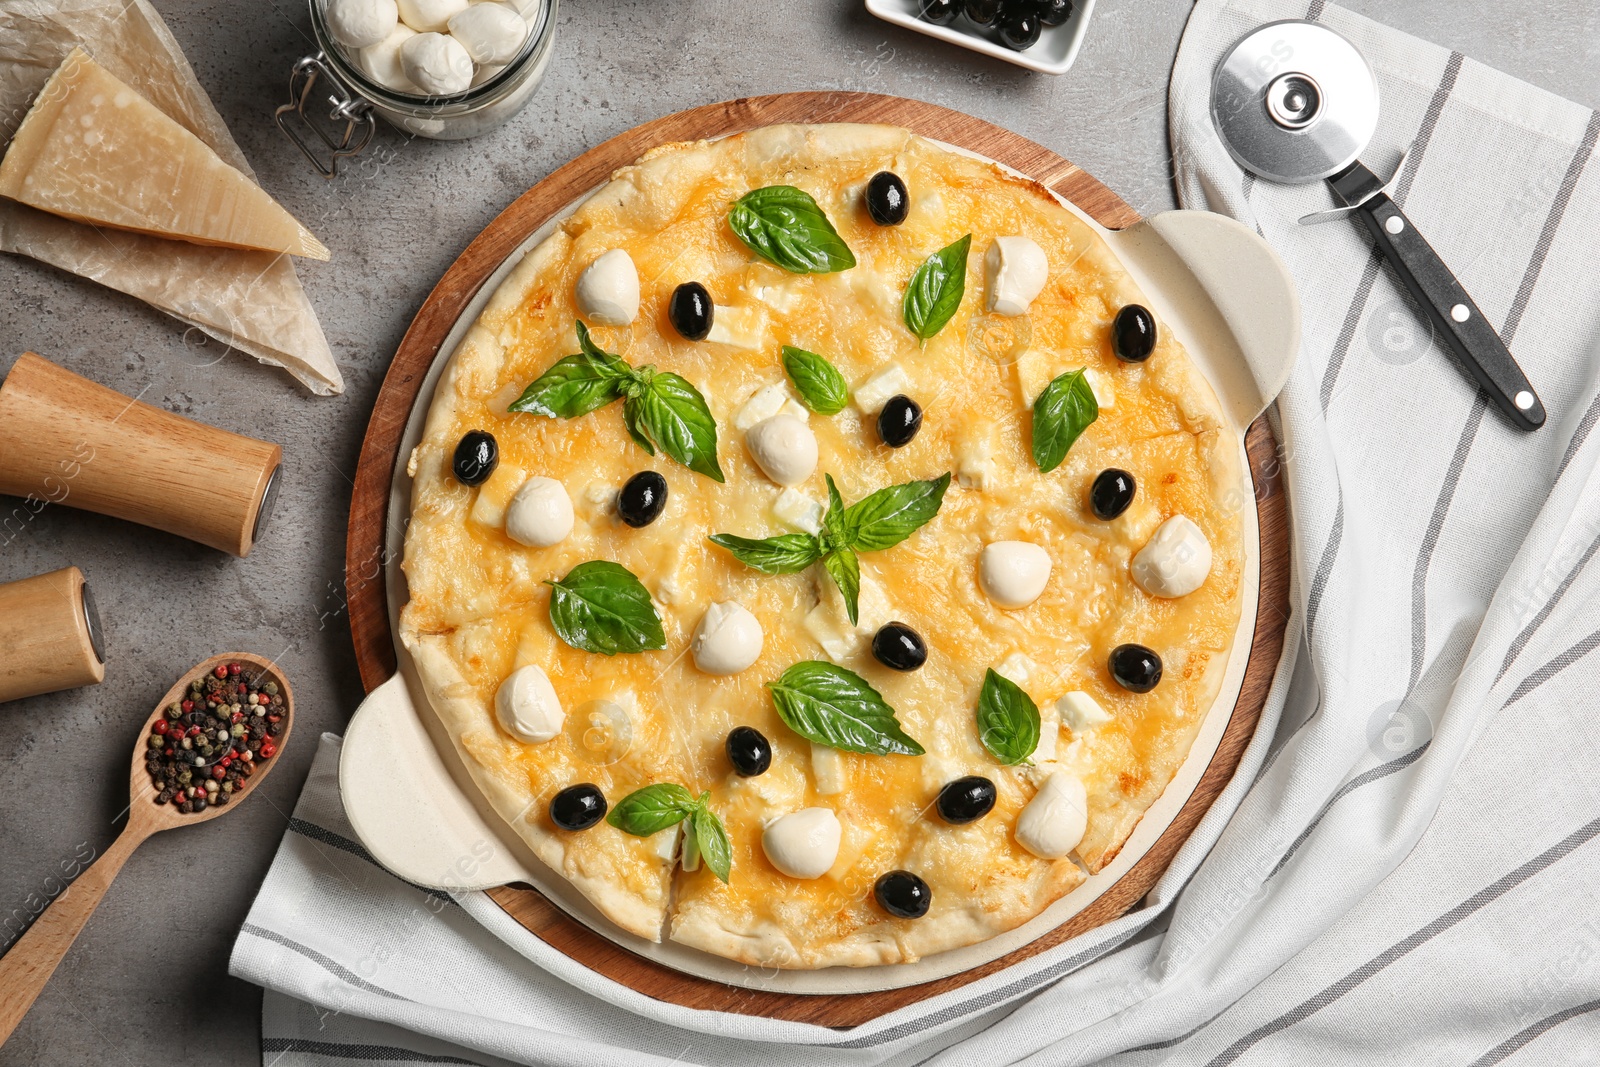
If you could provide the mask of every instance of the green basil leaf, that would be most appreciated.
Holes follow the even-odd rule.
[[[937,514],[951,477],[948,472],[937,479],[918,481],[887,487],[846,508],[843,518],[844,531],[849,547],[859,551],[874,551],[886,549],[903,541]]]
[[[847,547],[838,547],[822,559],[824,568],[838,586],[846,605],[849,620],[853,627],[858,623],[858,603],[861,580],[859,562],[856,553]]]
[[[823,530],[826,541],[826,547],[830,550],[849,545],[845,527],[846,509],[836,485],[830,474],[824,474],[830,503],[823,520]]]
[[[1040,732],[1040,715],[1037,707],[1030,697],[1014,683],[990,669],[986,674],[977,705],[977,721],[980,739],[985,748],[1002,764],[1015,765],[1027,762],[1037,748]]]
[[[1040,471],[1049,473],[1063,462],[1071,446],[1086,428],[1098,418],[1099,406],[1082,368],[1059,376],[1049,383],[1036,399],[1033,408],[1032,454]]]
[[[822,557],[824,551],[817,538],[806,533],[793,533],[762,539],[752,539],[729,534],[712,535],[710,541],[728,550],[741,562],[763,573],[776,574],[794,573],[805,569]]]
[[[590,561],[577,566],[558,582],[546,581],[553,589],[549,611],[552,624],[562,640],[574,648],[607,655],[665,649],[666,644],[662,624],[646,589],[632,573],[617,563],[606,561]]]
[[[656,451],[653,444],[645,432],[640,406],[635,397],[631,397],[624,404],[623,415],[624,426],[632,440],[649,455],[654,456]]]
[[[632,792],[613,807],[607,816],[607,822],[614,827],[633,836],[646,837],[675,825],[699,810],[699,804],[686,788],[675,783],[656,783]]]
[[[682,869],[687,872],[692,872],[700,868],[701,855],[696,835],[692,816],[685,824],[683,836],[679,848],[679,859]]]
[[[581,352],[596,359],[613,361],[624,370],[628,369],[626,363],[617,355],[603,350],[593,339],[590,331],[582,320],[575,320],[575,330]]]
[[[561,359],[525,389],[507,410],[561,418],[576,418],[605,406],[621,396],[633,373],[621,359],[594,346],[583,323],[579,321],[577,328],[582,353]]]
[[[732,860],[731,843],[723,823],[706,805],[703,798],[690,817],[690,830],[706,866],[725,884],[729,881]]]
[[[664,372],[645,375],[641,369],[641,388],[628,398],[625,408],[625,420],[636,441],[645,436],[672,458],[692,470],[720,482],[726,481],[718,463],[716,423],[703,396],[694,385],[675,373]]]
[[[810,741],[845,751],[879,755],[894,753],[920,756],[925,751],[921,745],[904,733],[892,709],[872,686],[852,671],[828,662],[812,660],[794,664],[777,681],[767,683],[780,717],[790,729]]]
[[[785,370],[804,404],[819,415],[831,416],[843,410],[849,399],[849,388],[843,376],[826,358],[812,352],[785,345],[782,349],[782,359]]]
[[[856,260],[821,208],[809,194],[793,186],[777,185],[754,190],[739,199],[730,210],[727,221],[737,237],[754,252],[785,270],[799,274],[837,272],[856,266]]]
[[[675,373],[659,373],[650,365],[634,370],[616,355],[598,348],[582,321],[575,323],[581,353],[560,360],[530,385],[508,410],[571,419],[593,412],[617,399],[625,398],[623,422],[632,440],[652,456],[658,447],[688,468],[722,483],[725,479],[718,462],[716,423],[704,398],[694,385]]]
[[[927,258],[913,274],[903,299],[903,319],[909,330],[924,342],[936,335],[952,318],[963,298],[971,235],[968,234]]]

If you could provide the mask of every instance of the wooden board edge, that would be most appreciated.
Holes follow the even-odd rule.
[[[354,483],[346,548],[347,607],[362,685],[369,692],[394,674],[397,665],[386,600],[386,512],[400,441],[420,388],[445,338],[483,283],[518,245],[564,207],[658,144],[724,135],[778,122],[878,122],[897,125],[993,158],[1047,185],[1110,230],[1139,222],[1139,215],[1103,184],[1054,152],[1010,131],[951,109],[905,98],[850,92],[803,92],[725,101],[662,117],[625,131],[557,169],[506,208],[469,244],[432,290],[401,340],[369,419]],[[685,1006],[848,1028],[992,974],[1122,915],[1150,890],[1229,779],[1255,729],[1281,651],[1288,614],[1288,523],[1274,439],[1263,418],[1246,435],[1262,529],[1261,585],[1256,634],[1241,693],[1219,747],[1195,791],[1153,847],[1106,893],[1060,928],[990,964],[945,979],[881,993],[821,996],[744,989],[684,974],[630,952],[580,924],[534,890],[501,886],[488,896],[538,937],[599,973],[657,999]]]

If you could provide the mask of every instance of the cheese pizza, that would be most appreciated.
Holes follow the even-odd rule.
[[[662,146],[616,174],[516,264],[449,360],[409,466],[415,483],[403,565],[410,590],[400,635],[473,780],[534,853],[623,930],[756,965],[795,968],[892,964],[978,942],[1028,921],[1110,862],[1177,771],[1221,686],[1243,599],[1240,445],[1208,384],[1095,231],[1036,184],[892,126],[774,126],[711,142]]]

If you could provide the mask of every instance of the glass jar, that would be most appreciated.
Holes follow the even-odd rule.
[[[340,160],[358,154],[369,143],[375,131],[375,115],[411,135],[450,141],[472,137],[504,124],[524,106],[542,80],[552,54],[559,0],[541,0],[529,21],[529,30],[518,53],[501,69],[464,92],[443,97],[402,93],[378,83],[363,70],[354,55],[331,36],[326,19],[326,0],[309,0],[311,23],[318,53],[298,60],[291,74],[291,102],[275,110],[278,126],[325,177],[334,177]],[[330,153],[325,161],[303,134],[307,128]],[[328,127],[307,110],[326,102]]]

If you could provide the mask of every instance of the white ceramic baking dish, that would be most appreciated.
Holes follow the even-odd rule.
[[[1116,884],[1162,835],[1188,799],[1214,755],[1238,697],[1256,626],[1260,559],[1257,512],[1243,441],[1245,431],[1281,388],[1298,349],[1300,311],[1292,282],[1282,262],[1254,232],[1225,216],[1193,211],[1168,211],[1118,231],[1107,230],[1064,199],[1062,203],[1105,237],[1142,289],[1160,320],[1173,331],[1212,383],[1239,438],[1245,486],[1241,506],[1246,563],[1244,603],[1223,686],[1178,774],[1144,817],[1113,863],[1025,925],[981,943],[903,964],[808,971],[751,968],[668,941],[653,943],[622,931],[599,914],[569,883],[544,866],[478,794],[436,716],[426,710],[426,697],[405,649],[397,647],[399,673],[370,693],[345,732],[340,785],[348,817],[362,843],[385,868],[415,884],[459,892],[519,883],[531,885],[578,921],[633,952],[676,970],[735,986],[803,994],[863,993],[904,987],[958,974],[1005,956],[1059,926]],[[454,325],[418,394],[398,454],[404,458],[419,441],[437,380],[466,331],[515,264],[586,198],[580,198],[521,243],[488,279]],[[400,565],[412,486],[403,461],[396,464],[388,511],[385,578],[392,633],[408,596]]]

